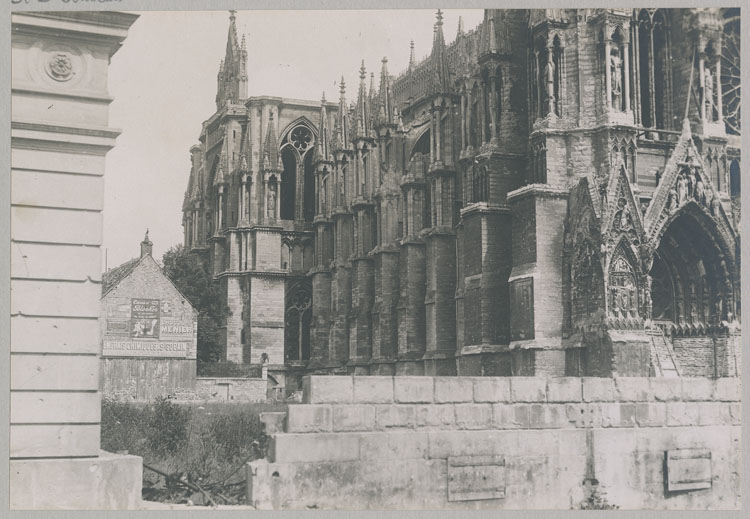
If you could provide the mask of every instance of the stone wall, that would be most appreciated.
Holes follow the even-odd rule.
[[[737,379],[624,378],[452,377],[335,377],[313,376],[304,379],[304,404],[290,406],[285,431],[273,434],[269,458],[248,464],[249,502],[259,508],[290,509],[320,508],[377,509],[480,509],[578,508],[596,485],[608,502],[624,509],[734,509],[739,507],[740,387]]]
[[[262,379],[243,378],[211,377],[199,377],[196,382],[195,394],[198,399],[205,400],[239,401],[254,402],[265,402],[267,398],[268,386],[268,379]]]

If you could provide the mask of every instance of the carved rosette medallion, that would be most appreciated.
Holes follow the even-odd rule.
[[[70,54],[66,52],[58,52],[51,53],[47,60],[45,69],[48,75],[53,79],[57,81],[68,81],[74,76],[73,65],[73,61]]]

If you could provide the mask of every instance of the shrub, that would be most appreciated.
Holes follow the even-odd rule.
[[[187,444],[189,436],[189,428],[191,417],[191,412],[190,408],[181,407],[165,397],[158,397],[153,404],[153,410],[149,417],[146,432],[146,440],[149,450],[161,458],[176,453]]]

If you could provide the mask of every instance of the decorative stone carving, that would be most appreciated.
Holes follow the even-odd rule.
[[[67,52],[58,51],[50,54],[47,60],[45,69],[48,75],[54,80],[63,82],[71,79],[74,74],[72,56]]]
[[[713,75],[709,66],[704,69],[704,97],[703,101],[705,104],[705,116],[707,122],[713,122],[714,119],[713,114],[713,107],[714,85]]]
[[[610,55],[610,63],[609,63],[611,74],[612,106],[619,110],[621,108],[622,82],[622,61],[619,55],[619,51],[614,48]]]

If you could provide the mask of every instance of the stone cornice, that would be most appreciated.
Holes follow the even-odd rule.
[[[506,197],[509,203],[531,196],[554,198],[567,198],[569,195],[569,190],[553,187],[547,184],[529,184],[513,191],[509,192]]]

